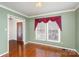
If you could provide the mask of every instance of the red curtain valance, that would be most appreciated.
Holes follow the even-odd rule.
[[[39,22],[40,23],[42,22],[47,23],[49,21],[53,21],[51,22],[55,21],[56,21],[56,22],[58,25],[61,31],[62,31],[61,20],[61,16],[57,16],[53,17],[43,18],[35,19],[35,30]]]

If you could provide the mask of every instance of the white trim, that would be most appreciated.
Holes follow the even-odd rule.
[[[23,31],[23,37],[24,43],[25,45],[26,39],[26,23],[24,18],[23,23],[23,28],[24,26]]]
[[[79,5],[77,5],[74,9],[75,12],[79,7]]]
[[[58,46],[54,45],[47,44],[35,42],[29,41],[27,42],[26,43],[26,44],[30,43],[39,44],[47,46],[54,47],[58,48],[71,50],[74,51],[79,55],[78,51],[75,49],[74,49],[63,47]]]
[[[24,46],[25,45],[29,44],[29,40],[28,42],[25,42]]]
[[[8,10],[18,14],[24,16],[24,17],[28,17],[28,16],[21,13],[12,9],[0,4],[0,8],[1,7]]]
[[[0,58],[1,57],[6,54],[8,53],[8,51],[2,54],[0,54]]]
[[[72,50],[74,51],[79,55],[78,51],[75,49],[67,48],[54,45],[47,44],[35,42],[29,41],[25,43],[25,45],[31,43],[44,45],[53,47],[65,49]]]
[[[44,16],[48,15],[57,14],[68,12],[75,11],[79,8],[79,5],[76,6],[76,7],[72,9],[59,11],[55,12],[46,13],[37,15],[31,16],[28,17],[30,18],[37,17]]]
[[[9,53],[9,14],[7,14],[7,50]]]
[[[48,35],[49,35],[48,31],[49,29],[48,28],[49,24],[47,22],[47,41],[52,42],[60,43],[61,39],[60,41],[60,29],[58,29],[58,41],[53,40],[49,40]],[[56,30],[57,30],[57,29],[56,28]]]
[[[12,14],[6,14],[13,17],[16,19],[24,19],[22,20],[26,19],[18,16],[16,16]]]
[[[11,16],[15,18],[16,20],[17,18],[17,17],[9,14],[7,14],[7,50],[9,53],[9,17]],[[24,45],[25,43],[25,29],[26,31],[25,24],[25,19],[18,17],[18,19],[21,19],[23,21],[24,25],[24,30],[23,34],[24,32],[24,38],[23,36]]]
[[[23,41],[25,45],[25,20],[21,19],[17,19],[19,20],[16,20],[16,24],[18,22],[22,22],[23,24]],[[16,36],[17,38],[17,33]],[[16,26],[15,25],[15,27],[16,27]],[[16,30],[17,30],[17,29],[16,28]]]
[[[46,44],[37,42],[28,41],[28,43],[32,43],[37,44],[49,46],[59,48],[65,49],[72,50],[76,52],[77,52],[76,49],[69,48],[57,46],[55,45]]]
[[[76,51],[79,56],[79,52],[75,49],[74,48],[75,53]]]
[[[12,9],[0,4],[0,8],[1,7],[8,10],[18,14],[24,16],[28,18],[31,18],[36,17],[49,15],[53,14],[57,14],[66,12],[75,11],[79,8],[79,5],[78,5],[74,8],[73,9],[65,10],[54,12],[47,13],[36,15],[32,16],[28,16],[21,13]]]
[[[45,39],[38,39],[37,36],[37,29],[39,28],[36,28],[35,33],[36,37],[35,38],[36,40],[47,41],[47,38]],[[46,30],[47,27],[46,28],[47,25],[42,22],[41,24],[45,24],[44,25]],[[45,30],[46,38],[47,36],[47,33],[46,35],[47,31]],[[39,23],[39,25],[40,25],[40,24]]]
[[[79,55],[78,51],[75,49],[63,47],[54,45],[47,44],[35,42],[29,41],[28,40],[27,44],[30,43],[39,44],[48,46],[53,47],[64,49],[66,49],[74,51]]]
[[[54,12],[46,13],[37,15],[31,16],[29,16],[29,18],[36,17],[44,16],[49,15],[62,13],[68,12],[75,11],[74,9],[69,9],[71,10],[65,10]]]
[[[65,49],[72,50],[74,51],[79,55],[78,51],[75,49],[74,49],[63,47],[58,46],[54,45],[47,44],[35,42],[29,41],[25,43],[25,45],[31,43],[44,45],[54,47]]]
[[[46,36],[46,39],[38,39],[37,36],[38,36],[37,33],[37,27],[35,32],[36,38],[35,36],[36,40],[47,41],[51,42],[60,43],[61,39],[60,41],[60,29],[58,29],[58,40],[50,40],[48,37],[48,31],[49,30],[48,27],[49,24],[47,24],[49,23],[45,24],[45,26],[46,27],[44,28],[48,30],[44,30],[46,31],[45,32],[46,34],[45,38]],[[39,25],[40,25],[40,24],[39,23]],[[57,29],[56,28],[56,30],[57,30]]]

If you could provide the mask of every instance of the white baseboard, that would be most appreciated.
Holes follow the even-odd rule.
[[[8,53],[8,51],[2,54],[0,54],[0,57]]]
[[[79,53],[75,48],[75,52],[79,55]]]
[[[72,50],[76,52],[77,52],[78,56],[79,55],[78,51],[75,49],[63,47],[58,46],[54,45],[47,44],[41,43],[36,42],[28,41],[28,43],[31,43],[44,45],[53,47],[65,49]]]
[[[8,51],[2,54],[0,54],[0,57],[10,52]],[[30,42],[24,42],[24,45],[28,44]]]
[[[24,42],[24,46],[26,43],[28,42]]]
[[[30,42],[25,42],[24,46],[25,45],[29,43]]]
[[[24,44],[25,45],[29,43],[39,44],[48,46],[60,48],[64,49],[73,50],[74,51],[79,55],[78,51],[75,49],[67,48],[58,46],[47,44],[35,42],[29,41]],[[0,54],[0,57],[8,53],[8,51],[2,54]]]

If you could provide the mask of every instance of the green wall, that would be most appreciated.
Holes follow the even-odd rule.
[[[79,10],[78,10],[75,12],[69,12],[57,14],[53,14],[46,16],[43,17],[57,16],[61,16],[62,20],[62,28],[63,30],[61,32],[61,42],[59,43],[51,42],[36,40],[35,38],[34,23],[34,19],[36,18],[27,18],[17,14],[13,12],[7,10],[0,7],[0,54],[2,54],[6,52],[7,50],[7,39],[8,41],[7,36],[7,31],[4,29],[7,29],[7,14],[9,14],[19,17],[26,19],[26,42],[30,41],[34,42],[41,43],[49,44],[59,46],[68,48],[77,49],[79,52],[79,47],[78,49],[79,45],[79,36],[78,38],[79,32],[79,25],[78,27],[79,23],[78,24],[79,21],[79,16],[78,18],[79,14]],[[38,16],[37,18],[39,18]]]
[[[13,13],[14,12],[9,11],[0,7],[0,54],[2,54],[8,51],[7,50],[8,48],[7,47],[8,45],[7,44],[8,42],[7,41],[8,39],[7,39],[7,31],[6,30],[7,29],[7,14],[10,14],[16,16],[16,17],[24,18],[24,19],[27,19],[26,17],[23,17],[24,16],[18,15],[19,14]],[[28,35],[26,31],[26,39],[28,39],[27,35]],[[26,26],[27,26],[27,22],[26,22]],[[26,40],[27,41],[27,40]]]
[[[79,50],[79,8],[76,12],[76,34],[77,32],[76,37],[77,37],[76,44],[76,48],[78,52]]]
[[[75,18],[75,12],[67,12],[65,13],[57,14],[45,16],[43,17],[54,16],[61,16],[62,18],[62,28],[63,30],[61,31],[61,35],[60,39],[61,37],[61,42],[60,43],[50,42],[38,40],[35,39],[35,35],[34,26],[34,19],[36,18],[30,18],[29,23],[29,40],[33,42],[35,42],[39,43],[37,42],[42,43],[49,44],[63,47],[75,49],[76,44],[75,43],[76,39],[75,41],[75,35],[76,37],[75,33],[76,29],[75,28],[76,25],[74,24],[76,23]],[[39,18],[39,17],[38,16],[38,18]]]

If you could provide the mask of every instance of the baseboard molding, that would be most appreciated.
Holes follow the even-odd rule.
[[[75,48],[75,52],[79,55],[79,53]]]
[[[25,42],[24,46],[25,45],[29,43],[30,42]]]
[[[0,54],[0,57],[10,52],[8,51],[2,54]],[[30,42],[25,42],[24,45],[28,44]]]
[[[26,43],[28,42],[24,42],[24,45],[28,44]]]
[[[67,47],[62,47],[54,45],[47,44],[35,42],[30,41],[26,42],[25,42],[24,46],[25,45],[29,43],[39,44],[49,46],[59,48],[71,50],[75,51],[78,55],[79,55],[78,51],[76,49],[66,48]],[[8,53],[8,51],[2,54],[0,54],[0,57]]]
[[[36,42],[28,41],[28,43],[31,43],[44,45],[53,47],[65,49],[72,50],[76,52],[77,52],[78,56],[79,55],[78,51],[75,49],[68,48],[59,46],[47,44],[41,43]]]
[[[2,54],[0,54],[0,57],[8,53],[8,51]]]

